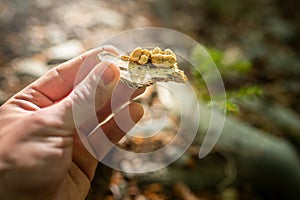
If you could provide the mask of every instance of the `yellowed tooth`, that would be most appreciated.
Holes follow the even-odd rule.
[[[137,46],[129,55],[125,55],[117,56],[108,52],[102,52],[98,54],[98,61],[105,61],[112,62],[117,65],[120,69],[120,73],[121,81],[129,87],[131,88],[146,87],[152,85],[157,82],[168,82],[170,81],[180,83],[184,83],[188,80],[183,70],[180,70],[177,63],[176,56],[172,50],[168,49],[162,50],[161,48],[157,47],[151,50],[141,48]]]

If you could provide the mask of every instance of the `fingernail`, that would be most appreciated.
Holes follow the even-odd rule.
[[[113,69],[109,66],[105,69],[104,73],[103,73],[101,78],[104,85],[108,85],[110,83],[114,80],[114,73]]]

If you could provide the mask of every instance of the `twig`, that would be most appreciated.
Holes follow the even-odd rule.
[[[184,200],[200,200],[189,188],[187,185],[181,182],[177,182],[174,186],[174,191],[176,195],[180,198]]]

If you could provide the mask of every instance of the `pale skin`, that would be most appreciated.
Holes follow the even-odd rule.
[[[112,111],[110,102],[112,93],[115,87],[120,89],[113,92],[118,96],[120,104],[129,99],[123,98],[123,94],[133,93],[131,99],[142,93],[145,89],[139,89],[134,92],[119,82],[119,71],[117,67],[111,64],[108,69],[106,64],[102,63],[96,64],[96,54],[104,50],[116,53],[114,47],[105,46],[87,52],[50,70],[43,76],[12,97],[0,107],[0,200],[16,199],[45,200],[51,199],[74,200],[82,200],[86,198],[98,161],[83,145],[77,134],[72,112],[73,103],[90,98],[89,86],[99,74],[102,78],[98,84],[95,99],[95,108],[99,122],[105,119]],[[120,112],[115,114],[125,120],[130,118],[133,123],[129,123],[125,130],[118,127],[113,118],[101,127],[108,138],[114,143],[118,142],[134,125],[143,115],[142,106],[137,103],[130,103],[127,108],[130,112]],[[85,67],[80,77],[76,79],[79,69],[83,64]],[[75,90],[81,83],[85,87]]]

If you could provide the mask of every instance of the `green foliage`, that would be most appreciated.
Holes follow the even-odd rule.
[[[226,111],[230,113],[235,113],[239,112],[239,106],[236,104],[232,102],[227,100],[225,103],[224,108],[223,106],[223,111]]]
[[[240,55],[236,49],[230,52],[223,52],[217,49],[211,48],[204,49],[197,46],[192,53],[192,61],[196,68],[192,71],[193,77],[193,83],[197,89],[198,96],[202,101],[206,102],[208,106],[212,106],[212,100],[216,106],[224,112],[233,113],[239,112],[239,102],[244,101],[248,101],[261,96],[262,95],[262,91],[260,87],[255,85],[249,86],[241,86],[236,90],[227,90],[225,96],[226,94],[226,99],[224,102],[224,94],[209,94],[206,83],[203,78],[205,76],[210,73],[212,67],[217,67],[218,70],[223,78],[224,79],[229,79],[233,77],[245,75],[250,70],[252,66],[250,61],[244,57]],[[214,75],[208,75],[211,79],[208,81],[213,82]]]
[[[258,97],[262,95],[262,91],[260,87],[256,86],[250,86],[248,87],[243,87],[241,88],[237,91],[231,91],[227,92],[227,94],[229,98],[233,98],[237,100],[242,99],[246,100],[250,100],[254,97]]]
[[[247,73],[251,68],[251,62],[247,59],[239,55],[232,55],[232,60],[228,61],[226,61],[226,57],[225,53],[217,49],[211,48],[207,49],[207,50],[212,59],[218,68],[222,75],[226,75],[229,73],[237,73],[241,75]],[[199,51],[196,47],[195,51]],[[197,59],[197,58],[198,57],[194,58]]]
[[[239,102],[255,100],[253,99],[258,98],[262,95],[262,90],[260,87],[256,86],[248,86],[246,87],[241,87],[239,90],[229,91],[226,92],[227,99],[225,105],[226,105],[225,107],[228,112],[233,112],[235,113],[239,111],[239,107],[238,104]]]

